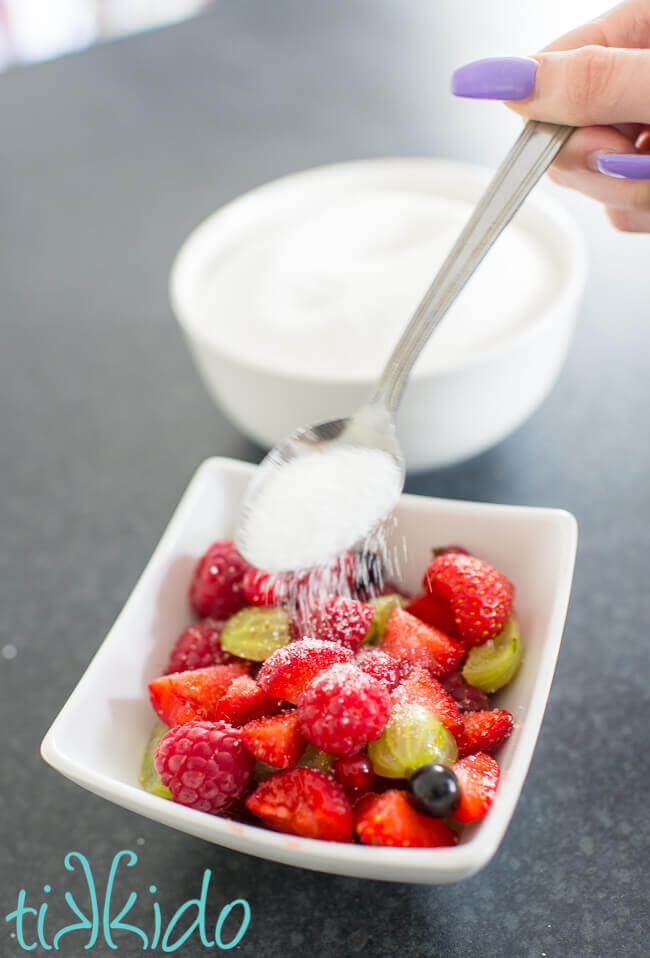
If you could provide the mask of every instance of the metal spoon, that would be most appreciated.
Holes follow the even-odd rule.
[[[284,571],[288,566],[280,561],[274,569],[266,551],[263,565],[252,546],[251,531],[259,520],[255,507],[270,481],[277,481],[279,471],[297,458],[332,449],[335,444],[383,451],[399,471],[392,505],[371,521],[354,542],[338,543],[337,553],[355,545],[382,524],[395,506],[404,483],[404,462],[397,436],[394,417],[410,372],[422,349],[479,264],[553,160],[573,131],[572,127],[529,121],[498,169],[396,345],[368,402],[351,417],[333,420],[299,429],[271,451],[260,464],[245,494],[235,537],[236,546],[251,563],[271,571]],[[326,554],[314,554],[313,566],[333,558],[333,550],[325,545]],[[309,529],[305,524],[307,517],[296,515],[294,520],[305,536],[309,536]],[[336,523],[336,510],[327,520]]]

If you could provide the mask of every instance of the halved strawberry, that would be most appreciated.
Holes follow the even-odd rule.
[[[315,675],[337,663],[350,661],[354,655],[351,650],[335,643],[312,639],[305,639],[291,644],[279,649],[266,659],[257,675],[257,682],[268,695],[296,704],[300,695]]]
[[[392,697],[393,703],[416,704],[422,705],[432,711],[436,716],[455,737],[463,728],[463,721],[457,706],[453,698],[436,679],[432,677],[428,670],[418,667],[413,667],[408,675],[394,691]]]
[[[382,650],[396,659],[429,669],[434,676],[441,677],[454,670],[467,653],[465,647],[441,631],[425,624],[413,615],[398,607],[391,613],[381,645]]]
[[[448,601],[427,592],[415,596],[405,607],[406,611],[415,616],[422,621],[431,626],[444,632],[448,635],[454,637],[458,636],[457,628],[452,607]]]
[[[367,634],[375,614],[374,607],[359,601],[341,596],[330,596],[311,600],[299,606],[294,613],[292,621],[292,632],[295,638],[314,638],[337,643],[356,652]]]
[[[509,737],[513,728],[513,717],[509,711],[502,709],[489,710],[463,713],[463,728],[456,737],[460,758],[480,751],[487,752],[493,752]]]
[[[461,795],[460,803],[453,814],[454,820],[460,823],[467,823],[475,821],[483,817],[491,806],[497,787],[500,775],[500,769],[496,761],[490,755],[480,752],[461,759],[451,767],[459,783]]]
[[[379,795],[367,795],[357,804],[355,827],[360,840],[363,844],[405,847],[437,847],[452,846],[457,843],[458,837],[443,821],[421,814],[414,809],[404,791],[396,789],[391,789]]]
[[[251,567],[242,579],[242,591],[249,604],[262,606],[284,604],[295,605],[304,600],[327,591],[342,593],[356,592],[358,579],[369,574],[362,566],[361,560],[352,552],[346,552],[323,565],[299,572],[271,573]]]
[[[464,643],[469,646],[482,644],[502,631],[512,611],[514,587],[503,575],[483,561],[472,556],[454,552],[437,556],[427,569],[426,576],[429,591],[449,602],[452,608],[458,632]]]
[[[299,727],[299,718],[297,709],[275,715],[268,716],[249,722],[240,729],[240,737],[248,751],[257,759],[275,768],[292,768],[302,755],[307,742]]]
[[[333,841],[348,842],[353,839],[353,813],[349,802],[341,785],[330,776],[322,772],[306,768],[294,768],[273,775],[258,786],[246,801],[246,806],[269,827],[278,831],[313,838]]]
[[[152,705],[160,719],[170,727],[196,720],[214,721],[218,718],[217,705],[234,679],[249,672],[250,666],[248,662],[225,664],[165,675],[152,681],[149,685],[149,694]]]
[[[286,601],[288,594],[288,579],[286,575],[269,573],[251,566],[245,573],[242,580],[242,593],[249,604],[257,606],[269,606],[282,604]]]
[[[283,702],[269,695],[248,675],[241,675],[233,681],[217,705],[217,718],[226,721],[235,727],[239,727],[252,720],[275,714],[280,711]]]

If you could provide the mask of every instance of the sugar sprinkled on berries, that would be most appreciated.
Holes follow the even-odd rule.
[[[304,691],[298,703],[301,728],[306,738],[320,750],[339,756],[349,756],[354,754],[368,742],[377,739],[381,734],[390,715],[390,696],[384,685],[351,664],[340,664],[332,667],[316,676]]]

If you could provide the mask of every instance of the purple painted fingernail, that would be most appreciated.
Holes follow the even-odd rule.
[[[529,58],[491,58],[474,61],[459,68],[452,74],[451,91],[454,95],[463,97],[509,101],[525,99],[531,95],[534,87],[537,62]]]
[[[642,180],[650,179],[650,155],[609,153],[599,155],[596,159],[597,170],[608,176],[621,179]]]

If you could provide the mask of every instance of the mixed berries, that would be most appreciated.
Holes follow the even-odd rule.
[[[403,847],[453,847],[464,824],[480,820],[491,807],[501,773],[494,754],[513,731],[513,716],[505,709],[492,707],[489,696],[512,680],[522,660],[522,644],[513,608],[513,586],[500,572],[456,545],[435,550],[418,595],[411,597],[382,586],[381,563],[349,551],[325,570],[273,575],[249,566],[230,541],[215,542],[197,564],[189,590],[190,602],[199,619],[179,636],[162,676],[149,683],[150,700],[159,719],[146,749],[139,780],[149,792],[201,811],[254,820],[277,831],[323,840]]]

